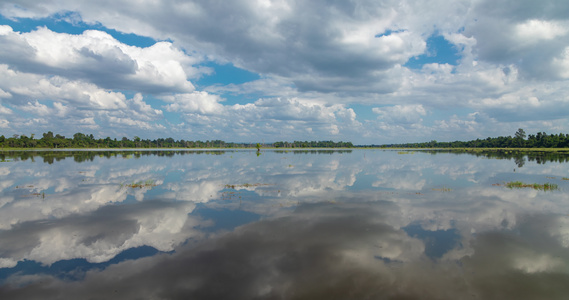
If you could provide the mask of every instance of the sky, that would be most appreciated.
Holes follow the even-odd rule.
[[[190,140],[223,140],[229,142],[266,142],[304,140],[350,141],[356,144],[381,144],[431,141],[450,141],[513,135],[519,127],[527,133],[569,133],[569,2],[564,0],[455,0],[414,1],[410,0],[295,1],[291,0],[180,1],[176,0],[18,0],[1,0],[0,5],[0,134],[9,137],[15,134],[39,137],[48,130],[70,137],[77,132],[92,134],[97,138],[172,138]]]

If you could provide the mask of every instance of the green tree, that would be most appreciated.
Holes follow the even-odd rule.
[[[526,135],[525,131],[521,128],[519,128],[515,134],[515,139],[519,147],[522,147],[524,144],[524,140],[525,142]]]
[[[54,137],[53,132],[51,131],[46,132],[48,133],[43,133],[43,138],[46,139],[53,139]]]
[[[524,139],[526,138],[526,134],[524,130],[521,128],[519,128],[515,134],[515,138]]]
[[[135,146],[139,148],[141,147],[141,138],[137,136],[134,137]]]

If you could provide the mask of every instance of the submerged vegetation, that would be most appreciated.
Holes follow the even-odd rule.
[[[224,185],[224,188],[227,189],[234,189],[245,188],[263,186],[268,186],[272,184],[256,183],[252,184],[246,183],[244,184],[228,184]]]
[[[434,191],[449,192],[453,190],[451,188],[443,187],[441,188],[435,188],[431,189]]]
[[[121,187],[124,186],[131,188],[151,188],[158,185],[153,181],[155,180],[148,180],[144,181],[141,181],[135,182],[128,184],[121,185]]]
[[[526,183],[519,181],[511,181],[513,182],[509,182],[502,184],[493,184],[496,186],[503,186],[507,187],[511,189],[516,188],[532,188],[537,190],[548,191],[555,190],[559,189],[557,184],[547,183],[542,184],[534,183],[528,184],[530,183]]]
[[[276,142],[270,145],[271,146],[277,148],[351,148],[355,146],[350,142],[345,142],[339,141],[341,142],[325,141],[303,141],[285,142],[279,141],[281,142]]]

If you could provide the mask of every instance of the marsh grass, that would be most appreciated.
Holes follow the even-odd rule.
[[[32,188],[34,188],[34,185],[18,185],[14,187],[17,189]]]
[[[43,199],[45,199],[46,193],[42,191],[43,192],[36,192],[24,195],[21,197],[40,197]],[[15,186],[15,189],[33,189],[34,187],[34,185],[19,185]]]
[[[143,181],[134,182],[129,184],[121,184],[121,187],[125,186],[131,188],[151,188],[155,186],[157,186],[157,184],[155,184],[154,180],[147,180],[143,182]]]
[[[451,188],[443,187],[441,188],[435,188],[431,189],[434,191],[449,192],[453,190]]]
[[[240,192],[232,191],[221,192],[221,200],[226,200],[241,199],[241,194]]]
[[[42,193],[37,192],[35,193],[28,194],[26,195],[22,195],[22,197],[36,197],[40,198],[45,199],[46,195],[45,192],[40,192]]]
[[[499,186],[502,185],[511,189],[518,188],[532,188],[538,190],[547,191],[558,190],[558,186],[557,184],[549,183],[540,184],[536,183],[526,183],[519,181],[512,181],[514,182],[509,182],[502,184],[495,184]]]
[[[224,185],[224,188],[227,189],[246,188],[250,187],[267,186],[272,185],[270,184],[256,183],[252,184],[247,183],[243,184],[228,184]]]

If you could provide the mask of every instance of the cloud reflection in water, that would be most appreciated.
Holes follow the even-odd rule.
[[[48,265],[82,257],[92,264],[114,262],[85,271],[82,280],[74,281],[40,272],[13,274],[0,286],[1,299],[106,299],[110,298],[133,299],[145,298],[170,299],[318,299],[374,298],[385,299],[562,299],[568,294],[569,216],[560,213],[569,209],[564,189],[567,185],[560,181],[561,190],[556,194],[491,186],[513,162],[480,160],[467,156],[413,154],[402,159],[393,152],[367,151],[364,162],[360,151],[348,154],[307,155],[267,152],[259,157],[243,152],[212,156],[143,157],[139,160],[96,160],[71,166],[98,168],[89,182],[63,175],[70,184],[59,193],[61,199],[21,199],[8,185],[1,193],[15,197],[0,208],[0,213],[10,214],[21,202],[31,215],[20,214],[20,220],[8,223],[0,233],[0,255],[7,266],[23,260],[33,260]],[[114,187],[120,199],[77,210],[89,197],[80,192],[88,188],[95,191]],[[139,196],[118,187],[118,183],[135,181],[157,175],[162,183],[151,189],[138,189]],[[152,256],[122,261],[111,259],[136,247],[150,247],[162,251]],[[527,163],[515,176],[539,178],[544,170]],[[67,209],[66,213],[42,215],[31,203]],[[561,172],[564,166],[552,165],[546,171],[553,176]],[[22,172],[16,165],[9,165],[7,175]],[[15,176],[13,185],[34,179]],[[453,189],[448,192],[436,190],[442,182]],[[243,219],[230,221],[232,210]],[[46,188],[55,191],[56,179]]]

